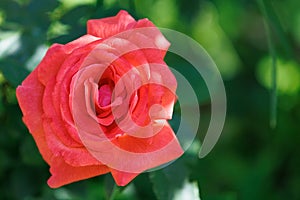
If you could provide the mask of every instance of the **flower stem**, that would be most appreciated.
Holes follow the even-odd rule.
[[[267,39],[269,51],[272,58],[272,67],[271,80],[272,80],[271,84],[272,88],[271,87],[270,107],[270,125],[273,130],[276,126],[277,122],[277,73],[276,58],[277,60],[276,51],[272,41],[272,32],[271,34],[272,27],[271,20],[268,14],[266,6],[264,0],[258,0],[258,3],[261,10],[265,18],[264,23],[265,21],[265,26]]]
[[[114,184],[111,195],[110,194],[109,200],[114,200],[116,196],[119,192],[119,189],[116,184]]]

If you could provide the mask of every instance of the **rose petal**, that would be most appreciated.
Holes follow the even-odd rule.
[[[43,110],[42,107],[42,101],[44,88],[42,84],[38,80],[38,70],[36,69],[23,81],[22,85],[17,88],[16,93],[17,98],[21,109],[23,113],[23,121],[27,126],[35,141],[42,156],[47,163],[50,164],[52,153],[48,147],[46,142],[45,135],[42,123]]]
[[[44,86],[45,85],[46,85],[50,79],[54,78],[55,77],[60,67],[64,61],[67,55],[67,54],[64,49],[64,45],[57,44],[53,44],[48,50],[45,56],[40,63],[37,68],[38,72],[38,78]]]
[[[48,180],[48,185],[52,188],[57,188],[66,184],[93,177],[104,174],[109,172],[109,168],[103,165],[97,165],[78,167],[74,167],[69,165],[65,163],[63,159],[59,157],[54,157],[52,161],[53,164],[51,166],[50,171],[52,175]]]
[[[71,53],[76,49],[88,44],[96,40],[99,40],[99,38],[89,35],[85,35],[65,45],[57,44],[53,44],[48,50],[46,54],[37,68],[38,68],[38,76],[43,85],[46,85],[48,81],[52,78],[56,76],[61,67],[61,66],[70,53]]]
[[[81,127],[85,129],[79,130],[82,140],[93,156],[109,167],[121,171],[131,173],[140,173],[146,170],[160,165],[175,159],[182,155],[183,151],[172,129],[166,124],[161,131],[151,138],[136,138],[125,134],[114,139],[110,139],[105,136],[105,134],[100,131],[94,133],[96,124],[94,126],[92,121],[86,121],[88,127]],[[92,127],[94,130],[90,130]]]
[[[45,89],[44,94],[43,100],[42,100],[45,119],[50,119],[54,132],[50,134],[52,134],[56,135],[56,136],[60,142],[68,146],[73,147],[82,147],[82,144],[78,136],[76,137],[79,139],[74,140],[75,136],[71,137],[73,136],[68,132],[60,114],[60,110],[59,107],[55,109],[55,106],[58,101],[53,100],[53,98],[57,95],[53,94],[53,88],[55,87],[56,83],[55,79],[51,79],[48,83]],[[74,133],[72,134],[76,134],[78,133]]]
[[[170,43],[166,39],[161,32],[152,22],[147,19],[140,19],[142,20],[138,20],[134,27],[135,28],[139,29],[140,28],[145,28],[140,31],[149,38],[147,41],[151,41],[154,42],[154,43],[157,48],[155,48],[153,49],[160,50],[160,52],[163,59],[170,45]],[[153,27],[148,29],[146,27]]]
[[[66,128],[64,123],[59,114],[61,113],[56,113],[53,104],[54,103],[51,98],[52,97],[51,88],[56,83],[54,79],[48,83],[46,88],[44,92],[43,105],[44,112],[43,124],[47,143],[49,147],[56,156],[60,155],[64,158],[65,162],[73,166],[81,166],[97,164],[102,164],[92,156],[83,145],[80,139],[80,143],[76,142],[70,134]],[[73,134],[79,134],[77,132]]]
[[[140,174],[136,173],[129,173],[116,170],[111,168],[110,171],[115,181],[118,186],[124,186],[126,185],[131,181],[138,175]]]
[[[101,165],[102,163],[94,157],[91,154],[83,145],[81,148],[76,148],[68,146],[67,146],[61,142],[55,133],[54,129],[53,128],[55,124],[50,119],[44,118],[43,123],[47,144],[51,150],[55,155],[55,156],[59,156],[68,164],[72,166],[80,166],[97,165]]]
[[[150,153],[161,149],[168,145],[172,140],[176,139],[176,137],[169,125],[165,123],[164,122],[165,126],[161,128],[159,132],[154,135],[153,137],[145,138],[140,138],[131,136],[127,134],[124,134],[124,135],[114,139],[112,142],[123,150],[136,153]]]
[[[87,33],[94,36],[102,38],[106,38],[114,35],[127,29],[132,27],[136,22],[126,11],[122,10],[116,16],[112,17],[105,18],[99,19],[88,20],[87,25]]]
[[[23,83],[17,90],[17,97],[24,115],[24,120],[33,136],[44,158],[51,166],[50,171],[52,175],[48,181],[49,187],[58,187],[73,182],[106,173],[110,171],[117,184],[122,186],[127,184],[140,173],[150,168],[163,164],[180,156],[183,152],[174,133],[166,121],[172,114],[172,110],[175,100],[176,79],[162,66],[162,70],[151,67],[151,62],[165,66],[163,60],[169,44],[158,29],[147,19],[136,21],[125,11],[121,11],[114,17],[88,21],[88,34],[65,45],[56,44],[50,47],[45,57],[37,68]],[[150,124],[161,128],[155,135],[150,135],[144,138],[137,137],[142,134],[138,133],[135,137],[129,133],[124,133],[120,128],[117,120],[132,121],[131,116],[138,125]],[[117,89],[114,94],[116,98],[110,100],[111,93],[116,83],[132,68],[134,68],[136,77],[121,80],[124,87]],[[108,84],[100,81],[100,75],[110,65],[111,71],[101,77],[112,81]],[[111,107],[117,107],[126,104],[127,108],[113,114]],[[102,65],[99,73],[99,67],[90,70],[84,70],[96,64]],[[130,92],[139,83],[146,84],[138,90]],[[99,98],[99,92],[107,96]],[[130,118],[124,116],[124,111],[129,114]],[[123,101],[126,97],[130,103]],[[150,132],[154,127],[149,127]],[[138,67],[144,64],[144,68]]]
[[[77,142],[81,143],[80,139],[77,132],[74,122],[71,108],[70,107],[70,95],[69,97],[70,91],[70,86],[73,75],[79,70],[81,63],[89,52],[100,40],[97,40],[82,47],[78,48],[72,52],[72,56],[65,60],[65,61],[58,72],[55,82],[55,84],[48,90],[52,91],[52,96],[48,99],[52,99],[54,107],[58,116],[52,116],[55,118],[60,118],[66,128],[66,132]],[[46,87],[50,87],[49,83]]]
[[[98,40],[102,38],[99,38],[92,35],[84,35],[79,38],[64,45],[64,48],[67,53],[71,53],[75,50],[81,47],[83,47],[88,44]]]

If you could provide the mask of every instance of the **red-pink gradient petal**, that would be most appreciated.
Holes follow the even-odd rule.
[[[130,173],[119,171],[114,169],[110,169],[110,171],[115,181],[118,186],[124,186],[126,185],[131,181],[138,175],[140,174],[138,173]]]
[[[88,20],[87,25],[87,33],[94,36],[101,38],[105,38],[109,37],[133,27],[136,22],[126,11],[122,10],[116,16],[99,19]]]
[[[87,150],[82,143],[75,142],[66,128],[64,123],[58,113],[56,113],[53,104],[51,89],[51,85],[55,84],[53,79],[48,84],[46,89],[44,93],[43,104],[44,112],[45,112],[44,116],[43,121],[44,130],[48,146],[56,156],[60,156],[64,158],[65,162],[73,166],[82,166],[96,164],[102,164],[92,156]]]
[[[170,44],[152,22],[147,19],[136,21],[125,11],[121,11],[115,16],[102,19],[88,20],[87,25],[87,34],[65,45],[55,44],[50,47],[37,69],[33,71],[17,89],[17,97],[24,115],[23,119],[32,134],[43,157],[50,166],[51,176],[48,181],[49,187],[56,188],[74,182],[110,172],[118,185],[122,186],[126,185],[140,173],[148,169],[158,166],[175,159],[182,155],[183,151],[173,131],[165,119],[170,119],[175,100],[176,80],[164,62],[163,59]],[[128,118],[124,117],[127,112],[132,117],[134,122],[141,126],[149,123],[160,128],[158,132],[146,137],[138,137],[138,135],[130,135],[130,131],[123,131],[119,125],[119,121],[130,127],[127,123]],[[132,92],[129,90],[139,83],[148,84],[148,81],[169,86],[165,88],[149,85]],[[127,96],[131,99],[125,110],[120,107],[120,112],[113,113],[112,108],[124,104],[124,100]],[[133,68],[135,78],[122,79],[123,75]],[[116,98],[112,98],[112,94],[115,84],[120,80],[122,87],[115,91]],[[152,68],[152,62],[163,66],[159,67]],[[156,103],[151,115],[150,107]],[[149,122],[154,119],[158,122]],[[144,68],[138,67],[144,64]],[[132,31],[126,34],[127,30]]]
[[[35,141],[42,156],[49,165],[51,162],[52,153],[47,145],[44,131],[42,122],[43,114],[42,101],[44,88],[42,84],[38,80],[38,70],[36,69],[23,81],[22,85],[17,88],[16,93],[17,98],[21,109],[23,113],[23,121],[27,126]]]
[[[53,164],[51,165],[50,172],[52,176],[48,179],[48,185],[52,188],[57,188],[67,184],[89,178],[108,173],[110,169],[103,165],[93,165],[89,166],[77,167],[71,166],[65,163],[63,159],[59,157],[54,157],[52,161]]]
[[[89,35],[85,35],[65,45],[57,44],[53,44],[48,50],[46,54],[37,68],[38,68],[38,77],[42,84],[46,85],[48,81],[52,78],[56,76],[62,65],[65,60],[69,55],[71,53],[75,50],[90,43],[94,41],[99,40],[99,38]]]
[[[165,55],[170,45],[170,44],[160,31],[152,22],[147,19],[140,19],[142,20],[138,20],[134,27],[135,28],[138,30],[140,28],[145,28],[145,29],[141,31],[144,32],[145,36],[149,37],[149,39],[148,40],[153,42],[157,47],[156,50],[160,50],[160,52],[163,59]],[[147,31],[147,27],[149,28]]]
[[[125,134],[112,140],[113,143],[117,146],[124,150],[129,152],[140,153],[149,153],[154,151],[158,151],[168,145],[171,141],[175,140],[177,141],[176,137],[173,131],[167,123],[165,123],[165,126],[161,128],[161,130],[152,137],[146,138],[141,138],[135,137]]]
[[[126,134],[112,139],[107,138],[103,132],[98,130],[98,125],[91,120],[84,121],[88,125],[79,131],[83,142],[92,155],[104,164],[111,168],[121,171],[131,173],[140,173],[146,170],[160,165],[173,160],[179,157],[184,153],[173,131],[166,122],[165,125],[161,131],[151,138],[138,138],[130,136]]]
[[[79,166],[98,165],[102,165],[102,163],[90,154],[90,152],[83,146],[80,148],[76,148],[68,146],[67,146],[60,141],[54,133],[53,125],[54,123],[50,120],[52,119],[44,119],[43,122],[46,140],[48,146],[51,150],[55,156],[59,156],[60,157],[68,164],[72,166]]]
[[[56,76],[57,73],[65,59],[67,55],[67,54],[64,49],[64,45],[57,44],[53,44],[48,50],[45,56],[37,67],[38,75],[38,79],[44,86],[47,85],[48,81]]]
[[[88,44],[100,39],[101,38],[96,37],[92,35],[87,35],[89,34],[85,35],[84,35],[79,38],[64,45],[64,50],[68,53],[70,53],[77,49],[81,47],[83,47]]]

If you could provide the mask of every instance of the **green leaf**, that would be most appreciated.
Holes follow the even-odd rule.
[[[183,163],[183,159],[180,159],[168,166],[163,169],[154,171],[149,174],[150,179],[153,184],[153,188],[154,192],[158,199],[159,200],[173,200],[175,196],[174,195],[179,191],[184,189],[186,180],[187,173],[187,169],[186,168],[185,163]]]
[[[12,86],[16,87],[21,84],[21,83],[29,73],[29,72],[21,66],[24,64],[22,64],[17,61],[13,59],[7,59],[0,61],[0,72],[1,70],[4,76]]]
[[[197,182],[189,182],[186,180],[183,186],[180,190],[176,191],[174,198],[174,200],[183,200],[181,199],[188,200],[200,200],[199,191]]]
[[[116,194],[118,192],[118,188],[114,182],[113,178],[111,177],[113,176],[107,175],[106,174],[105,181],[105,191],[107,199],[113,199],[113,198]]]
[[[293,56],[292,49],[292,47],[281,24],[279,19],[274,9],[274,7],[271,2],[272,1],[266,0],[257,0],[258,2],[259,7],[265,18],[269,29],[271,30],[275,37],[276,36],[277,36],[285,52],[288,56]]]
[[[26,68],[31,71],[40,63],[42,59],[45,55],[48,49],[48,46],[44,45],[41,45],[37,47],[33,55],[27,60],[26,64]]]
[[[20,149],[21,156],[24,163],[30,166],[44,166],[45,163],[44,162],[42,159],[41,155],[39,153],[35,143],[34,142],[32,137],[28,134],[26,138],[24,138],[21,144]]]
[[[152,181],[153,185],[153,189],[156,196],[158,200],[171,200],[172,198],[172,194],[170,191],[171,189],[169,183],[170,182],[163,171],[162,170],[158,170],[160,171],[157,171],[150,173],[150,180]]]
[[[0,59],[6,57],[15,53],[21,48],[21,37],[20,32],[9,31],[5,32],[0,31]]]

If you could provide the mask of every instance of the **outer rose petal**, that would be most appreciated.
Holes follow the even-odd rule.
[[[89,20],[87,23],[87,33],[94,36],[102,38],[107,38],[114,35],[119,33],[132,27],[135,23],[136,22],[126,11],[122,10],[116,15],[117,16],[100,19]]]
[[[61,157],[54,157],[50,170],[50,171],[52,175],[49,179],[48,181],[48,185],[52,188],[57,188],[66,184],[89,178],[107,173],[109,172],[109,170],[106,166],[102,165],[97,165],[78,167],[74,167],[69,165],[65,163]]]
[[[53,126],[53,122],[50,121],[52,120],[44,120],[43,124],[44,126],[45,133],[45,137],[47,141],[47,144],[54,153],[55,151],[55,156],[59,156],[64,159],[64,161],[68,164],[72,166],[83,166],[98,165],[102,165],[102,163],[100,162],[91,155],[86,148],[83,147],[79,148],[74,148],[64,145],[57,137],[53,132],[54,132],[52,127],[50,126]]]
[[[68,43],[65,45],[64,46],[66,52],[69,53],[73,52],[74,50],[84,46],[88,44],[97,40],[99,40],[99,38],[91,35],[83,35],[83,36],[73,41]]]
[[[135,24],[134,28],[142,28],[151,27],[154,29],[149,29],[149,32],[146,28],[146,33],[148,32],[148,35],[145,35],[149,37],[150,41],[154,42],[155,44],[158,48],[155,48],[155,50],[160,50],[162,58],[164,58],[168,49],[170,45],[169,41],[167,40],[166,39],[160,31],[152,22],[147,19],[141,19]],[[157,58],[157,54],[156,56],[153,58]]]
[[[63,47],[65,46],[63,45],[57,44],[53,44],[48,50],[45,56],[40,63],[37,68],[38,74],[38,80],[45,86],[48,82],[51,79],[55,77],[60,67],[64,61],[67,55]]]
[[[41,154],[46,162],[49,164],[51,163],[52,152],[50,150],[47,145],[44,132],[42,120],[43,113],[42,102],[44,88],[42,84],[38,80],[37,74],[38,74],[37,68],[23,81],[22,85],[17,88],[16,93],[17,98],[21,109],[23,113],[23,121],[27,126],[35,141]]]
[[[48,50],[46,54],[41,62],[38,66],[38,78],[44,86],[45,85],[46,85],[50,79],[57,76],[58,71],[59,71],[61,66],[70,53],[71,53],[76,49],[77,49],[94,41],[99,39],[99,38],[89,35],[85,35],[65,45],[57,44],[53,44]]]
[[[52,152],[57,156],[61,156],[64,158],[65,162],[73,166],[83,166],[101,164],[100,162],[90,155],[86,148],[82,144],[77,132],[72,130],[73,129],[68,129],[69,123],[75,123],[68,119],[64,118],[69,111],[67,109],[61,110],[62,106],[69,107],[68,96],[69,91],[63,89],[63,85],[71,79],[74,72],[77,68],[80,64],[79,58],[84,58],[86,53],[91,49],[93,45],[92,43],[88,43],[82,47],[78,48],[72,52],[72,57],[68,57],[62,65],[61,65],[56,78],[49,80],[45,89],[43,96],[43,104],[44,116],[43,122],[47,143]],[[72,42],[72,43],[76,42],[78,44],[77,40]],[[68,43],[67,45],[72,44]]]
[[[115,181],[118,186],[124,186],[126,185],[131,181],[138,175],[140,174],[136,173],[129,173],[116,170],[111,168],[110,171]]]

